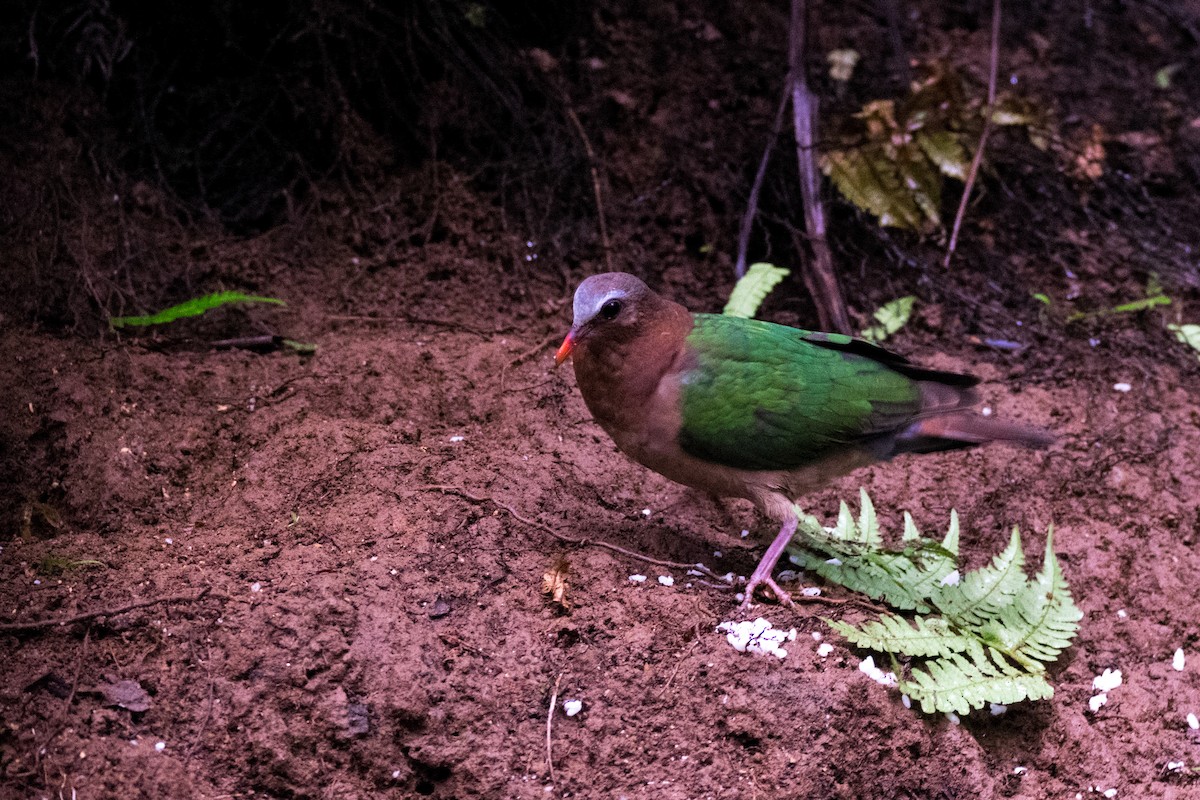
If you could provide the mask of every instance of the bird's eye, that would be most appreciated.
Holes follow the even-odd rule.
[[[622,309],[622,305],[619,300],[613,299],[604,303],[600,308],[599,315],[606,320],[612,320],[616,318]]]

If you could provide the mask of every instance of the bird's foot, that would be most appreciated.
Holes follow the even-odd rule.
[[[774,594],[776,600],[781,606],[790,607],[795,605],[789,593],[780,587],[769,574],[765,576],[753,575],[747,583],[744,592],[744,598],[740,606],[740,610],[746,610],[752,605],[755,591],[761,587],[768,589]]]

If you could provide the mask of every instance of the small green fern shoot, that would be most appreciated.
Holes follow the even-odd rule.
[[[779,282],[791,272],[789,270],[763,262],[759,262],[751,265],[735,286],[723,311],[727,315],[753,319],[763,301]]]
[[[948,532],[940,542],[922,536],[907,512],[899,550],[886,548],[871,501],[863,489],[857,522],[843,502],[835,527],[823,529],[812,516],[801,514],[801,535],[788,551],[791,562],[828,580],[885,603],[908,614],[887,613],[857,626],[841,621],[825,621],[853,645],[889,655],[902,676],[897,687],[927,713],[952,712],[963,714],[990,703],[1005,704],[1052,697],[1053,689],[1046,678],[1046,669],[1074,639],[1082,614],[1075,605],[1053,550],[1053,528],[1048,531],[1042,569],[1033,579],[1026,578],[1020,533],[1015,527],[1006,548],[987,565],[962,575],[958,568],[959,521],[952,511]],[[899,659],[906,659],[907,672],[899,666]]]
[[[286,305],[285,301],[275,298],[248,295],[235,291],[225,291],[197,297],[159,311],[152,315],[140,316],[110,317],[108,322],[114,329],[128,326],[141,327],[168,323],[182,318],[199,316],[214,308],[233,303],[263,303],[277,305]]]

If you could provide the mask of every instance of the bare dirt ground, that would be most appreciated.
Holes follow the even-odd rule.
[[[1017,523],[1035,563],[1049,525],[1083,619],[1078,640],[1053,671],[1054,699],[960,720],[921,716],[856,669],[862,657],[829,631],[821,617],[862,618],[840,588],[791,610],[763,603],[742,614],[731,592],[594,543],[608,542],[654,559],[748,574],[771,531],[741,502],[712,502],[629,463],[590,420],[568,369],[553,370],[552,352],[568,325],[570,292],[581,277],[604,268],[598,257],[570,265],[527,259],[539,246],[497,226],[491,200],[444,176],[440,234],[414,245],[372,248],[343,238],[339,212],[250,239],[189,239],[181,253],[205,252],[205,282],[286,298],[288,308],[227,309],[153,333],[116,336],[36,324],[15,311],[0,318],[0,520],[0,795],[7,797],[949,798],[1200,797],[1200,735],[1185,719],[1200,712],[1200,547],[1200,364],[1162,328],[1165,320],[1196,321],[1194,226],[1160,265],[1175,303],[1163,310],[1069,326],[1028,300],[1030,289],[1065,295],[1077,281],[1098,304],[1136,297],[1146,275],[1130,263],[1161,235],[1161,219],[1057,227],[1023,251],[1018,208],[972,262],[944,274],[861,272],[847,276],[852,305],[867,312],[904,286],[921,296],[916,320],[889,345],[924,364],[980,374],[984,401],[1000,415],[1050,427],[1061,440],[1045,453],[999,448],[912,458],[857,472],[804,501],[824,518],[865,485],[885,521],[911,510],[922,529],[941,529],[954,507],[964,519],[963,552],[973,566],[1000,549]],[[701,259],[685,241],[693,225],[718,239],[702,207],[675,209],[679,217],[631,219],[612,234],[627,245],[615,263],[701,311],[719,309],[733,282],[726,262]],[[785,660],[739,655],[714,628],[721,621],[760,616],[800,634]],[[208,341],[269,329],[318,346],[314,356],[210,349]],[[791,283],[765,306],[766,318],[813,324]],[[542,595],[542,575],[561,558],[569,561],[569,612]],[[1120,668],[1125,682],[1092,712],[1093,677]],[[1071,275],[1043,260],[1046,240],[1070,254]],[[1019,353],[978,346],[985,337],[1020,339]],[[1200,199],[1191,183],[1169,208],[1195,208]],[[687,192],[675,186],[655,203],[676,206]],[[137,682],[138,691],[112,702],[121,681]],[[579,714],[564,716],[563,700],[583,701]],[[813,633],[835,646],[822,658]]]

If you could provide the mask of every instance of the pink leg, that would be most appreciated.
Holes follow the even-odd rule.
[[[779,586],[771,576],[776,565],[792,538],[798,526],[798,518],[792,515],[783,524],[779,532],[764,554],[747,583],[741,608],[746,609],[751,604],[755,590],[760,586],[768,588],[774,593],[779,603],[785,606],[793,605],[790,595]]]

